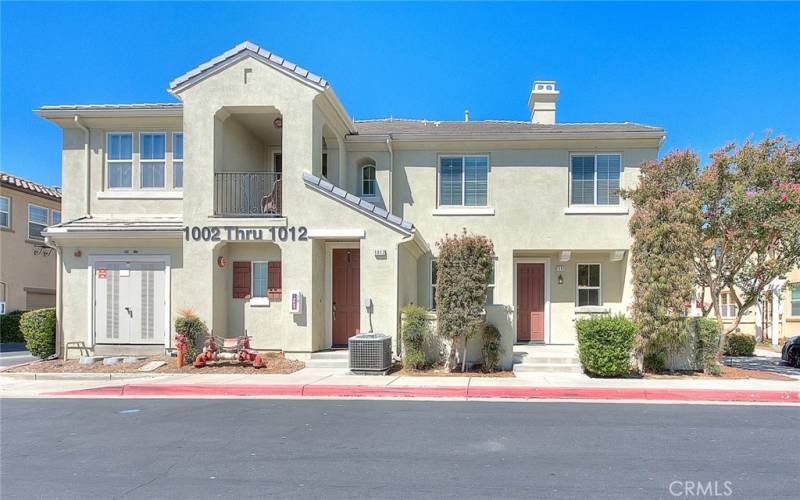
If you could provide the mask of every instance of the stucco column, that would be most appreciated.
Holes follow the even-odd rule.
[[[779,329],[780,317],[780,287],[774,287],[772,295],[772,322],[771,341],[773,346],[778,346]]]

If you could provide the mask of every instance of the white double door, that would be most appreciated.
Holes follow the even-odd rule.
[[[95,342],[101,344],[163,344],[165,332],[165,262],[156,262],[98,261],[94,267],[94,308]]]

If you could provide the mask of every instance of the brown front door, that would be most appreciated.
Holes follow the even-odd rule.
[[[543,343],[545,326],[544,316],[545,298],[544,263],[518,263],[517,271],[517,340],[521,342],[538,341]]]
[[[359,249],[333,249],[332,262],[332,342],[333,346],[346,346],[350,337],[358,333],[360,325],[360,253]]]

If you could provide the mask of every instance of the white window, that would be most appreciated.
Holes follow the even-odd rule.
[[[372,198],[377,196],[377,190],[376,169],[374,165],[366,165],[361,168],[362,174],[362,196],[368,198]]]
[[[179,189],[183,187],[183,133],[173,133],[173,188]]]
[[[600,264],[577,264],[577,292],[578,306],[597,306],[601,305],[601,271]]]
[[[570,201],[571,205],[619,205],[619,196],[621,165],[621,154],[576,154],[571,156],[570,173],[571,171]]]
[[[62,219],[61,218],[61,212],[57,210],[51,210],[51,224],[53,225],[60,224]]]
[[[791,285],[791,316],[796,317],[800,317],[800,283],[795,283]]]
[[[48,226],[48,208],[30,204],[28,206],[28,239],[35,240],[44,240],[44,237],[41,232]]]
[[[109,133],[107,137],[107,188],[132,188],[132,133]]]
[[[734,318],[737,314],[737,306],[730,292],[722,292],[720,295],[720,309],[722,317],[729,317]]]
[[[438,180],[439,206],[460,206],[485,207],[488,203],[488,156],[444,156],[439,158],[439,173]]]
[[[165,186],[165,149],[166,137],[164,133],[141,133],[140,138],[140,186],[143,188],[159,188],[163,189]]]
[[[268,290],[268,266],[267,262],[252,262],[252,282],[251,293],[253,298],[266,298]]]
[[[430,303],[431,309],[436,310],[436,297],[437,275],[438,271],[437,262],[435,259],[432,259],[430,269],[430,284],[431,282],[430,291]]]
[[[0,196],[0,227],[5,228],[10,228],[11,222],[11,199],[8,197]]]
[[[496,286],[495,279],[495,275],[496,261],[494,260],[492,261],[491,274],[490,281],[487,288],[487,296],[486,300],[485,305],[494,305],[494,294]]]

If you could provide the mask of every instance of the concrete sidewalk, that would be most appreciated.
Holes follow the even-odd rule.
[[[515,377],[490,377],[358,376],[341,369],[307,368],[291,374],[226,375],[201,373],[194,374],[60,374],[0,373],[0,397],[251,397],[378,397],[475,399],[480,398],[529,399],[590,399],[688,401],[740,401],[800,403],[800,379],[785,381],[753,379],[711,379],[707,378],[661,379],[598,379],[579,374],[519,374]]]

